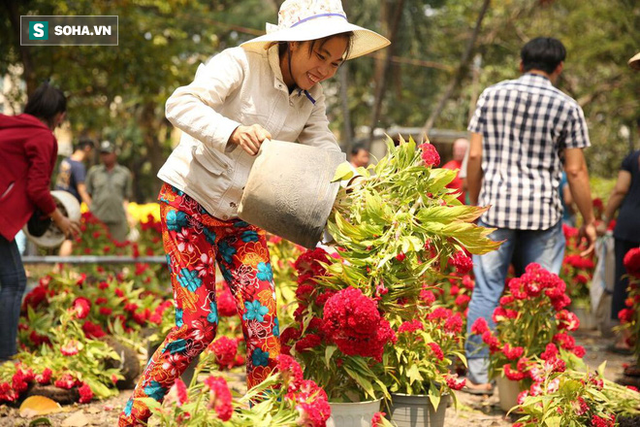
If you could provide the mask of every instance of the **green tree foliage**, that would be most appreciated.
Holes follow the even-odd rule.
[[[69,115],[75,136],[85,133],[118,141],[123,148],[122,161],[136,172],[136,199],[153,199],[159,183],[154,174],[172,149],[171,127],[164,117],[164,103],[175,88],[191,81],[199,64],[218,52],[262,33],[266,22],[276,23],[280,0],[1,0],[0,8],[0,74],[5,74],[11,64],[25,65],[32,73],[24,76],[29,90],[49,76],[69,93]],[[615,175],[622,157],[630,150],[630,137],[637,139],[636,123],[640,109],[640,73],[632,71],[625,62],[640,49],[640,4],[633,0],[507,0],[492,3],[475,47],[482,66],[474,79],[470,69],[435,123],[435,127],[462,130],[466,128],[475,97],[486,87],[501,80],[518,76],[519,50],[526,41],[538,35],[555,36],[567,45],[568,55],[559,87],[577,100],[585,109],[593,145],[587,153],[590,172],[605,176]],[[473,0],[405,0],[397,39],[378,126],[422,126],[459,65],[462,54],[471,36],[481,3]],[[27,14],[117,14],[120,18],[120,44],[116,47],[20,47],[14,26],[15,16]],[[347,62],[348,106],[353,127],[369,126],[376,85],[376,65],[385,58],[383,52]],[[385,33],[386,28],[381,5],[395,0],[343,0],[351,22]],[[329,116],[335,130],[342,131],[343,121],[338,78],[325,82]]]

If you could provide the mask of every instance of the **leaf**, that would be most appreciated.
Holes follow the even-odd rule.
[[[34,416],[43,415],[60,412],[61,411],[61,407],[59,403],[47,397],[37,395],[28,397],[21,405],[19,409],[19,413],[21,417],[29,418]]]
[[[51,426],[52,426],[52,424],[51,420],[45,417],[40,417],[42,418],[37,418],[33,420],[29,423],[29,427],[33,427],[43,425],[41,424],[45,424]]]
[[[437,410],[441,399],[440,392],[433,382],[431,382],[429,386],[429,399],[430,401],[433,406],[434,410]]]
[[[347,162],[342,162],[338,167],[331,182],[341,181],[344,180],[349,179],[354,176],[354,172],[351,165]]]
[[[327,367],[330,367],[330,360],[332,356],[337,349],[337,347],[335,346],[327,346],[325,350],[325,360]]]
[[[77,411],[72,415],[64,420],[61,424],[62,427],[83,427],[89,425],[90,421],[88,417],[81,411]]]

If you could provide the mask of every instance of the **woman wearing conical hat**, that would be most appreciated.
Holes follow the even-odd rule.
[[[150,360],[120,418],[120,427],[145,423],[151,413],[139,398],[151,397],[160,401],[185,369],[215,337],[218,320],[213,263],[217,263],[235,298],[247,347],[247,376],[248,388],[258,384],[274,370],[276,357],[280,354],[279,332],[272,272],[264,231],[237,218],[237,208],[252,165],[263,141],[271,138],[302,143],[329,150],[341,151],[329,128],[321,82],[332,77],[343,62],[375,51],[388,45],[389,41],[377,33],[349,23],[339,0],[286,0],[280,8],[277,26],[267,25],[267,34],[220,53],[199,68],[192,83],[176,90],[166,103],[166,117],[183,132],[182,139],[158,174],[165,183],[159,195],[164,244],[172,277],[176,310],[176,324]]]

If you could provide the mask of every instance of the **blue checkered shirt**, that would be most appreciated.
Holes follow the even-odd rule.
[[[587,126],[582,109],[574,100],[554,87],[546,77],[529,73],[515,80],[504,81],[485,89],[478,101],[475,113],[468,127],[469,131],[483,135],[481,165],[483,173],[482,185],[479,197],[479,205],[492,207],[482,215],[482,221],[493,227],[524,230],[545,230],[556,224],[562,217],[562,208],[559,193],[559,187],[563,167],[561,157],[565,148],[582,148],[590,146]]]

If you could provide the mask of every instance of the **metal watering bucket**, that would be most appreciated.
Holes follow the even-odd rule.
[[[310,249],[315,248],[321,237],[338,192],[340,183],[330,183],[338,166],[346,160],[345,154],[337,151],[329,151],[301,144],[267,139],[263,143],[250,172],[240,204],[238,214],[241,219],[274,234]]]

